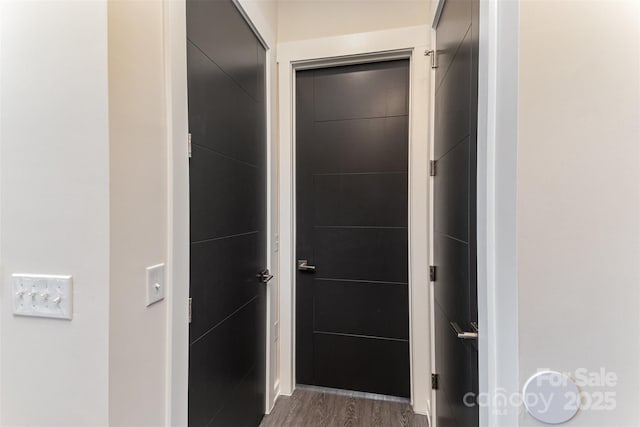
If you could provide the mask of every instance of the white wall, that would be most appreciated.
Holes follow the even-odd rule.
[[[2,32],[0,149],[1,215],[2,290],[1,294],[0,369],[1,425],[104,425],[108,423],[109,197],[109,165],[107,67],[107,10],[105,1],[10,2],[3,2],[0,26]],[[15,272],[74,275],[74,317],[72,321],[17,317],[11,314],[10,274]]]
[[[426,24],[430,19],[430,9],[429,0],[284,0],[279,2],[278,15],[278,42],[282,42],[375,31],[396,28],[414,26]]]
[[[640,295],[640,3],[636,1],[528,1],[521,2],[520,19],[519,131],[518,142],[518,225],[519,359],[521,384],[540,367],[572,372],[581,367],[596,372],[601,368],[616,373],[619,379],[617,386],[611,389],[583,387],[588,394],[608,390],[616,392],[617,407],[614,411],[583,410],[569,425],[640,425],[638,401],[640,393],[640,319],[638,307]],[[540,425],[527,415],[521,414],[520,425]]]
[[[159,1],[144,1],[110,0],[108,4],[110,159],[110,274],[109,353],[109,421],[111,425],[161,425],[165,424],[166,350],[167,321],[165,300],[146,308],[145,267],[167,262],[167,139],[166,134],[163,26],[163,4]]]

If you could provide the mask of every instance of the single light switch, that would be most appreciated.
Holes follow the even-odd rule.
[[[13,315],[66,319],[71,320],[73,315],[73,295],[72,276],[33,275],[29,274],[12,274],[13,302]]]
[[[146,269],[147,307],[164,299],[164,291],[165,287],[164,282],[164,264],[160,264],[145,268]]]

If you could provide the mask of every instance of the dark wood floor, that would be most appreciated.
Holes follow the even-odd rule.
[[[272,412],[263,419],[260,427],[308,426],[319,427],[338,426],[363,427],[378,426],[382,427],[405,426],[428,427],[427,416],[414,414],[410,404],[393,401],[375,400],[302,389],[296,389],[291,397],[285,396],[279,397]]]

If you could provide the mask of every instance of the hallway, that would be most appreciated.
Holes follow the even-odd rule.
[[[265,416],[260,427],[285,427],[302,426],[317,427],[340,426],[372,426],[406,426],[425,427],[429,426],[427,416],[415,414],[408,402],[376,400],[298,388],[294,392],[292,396],[280,396],[270,414]]]
[[[0,0],[0,426],[118,427],[399,426],[443,427],[640,426],[640,250],[640,0]]]

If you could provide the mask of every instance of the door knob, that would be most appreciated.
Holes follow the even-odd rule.
[[[271,274],[270,273],[268,269],[265,269],[257,275],[258,280],[262,283],[267,284],[274,276]]]
[[[316,269],[316,267],[308,264],[308,260],[298,260],[297,263],[297,267],[299,271],[309,271],[314,272]]]
[[[450,322],[450,326],[458,338],[467,340],[474,339],[478,339],[478,330],[476,322],[471,322],[471,326],[474,331],[463,331],[460,327],[456,322]]]

